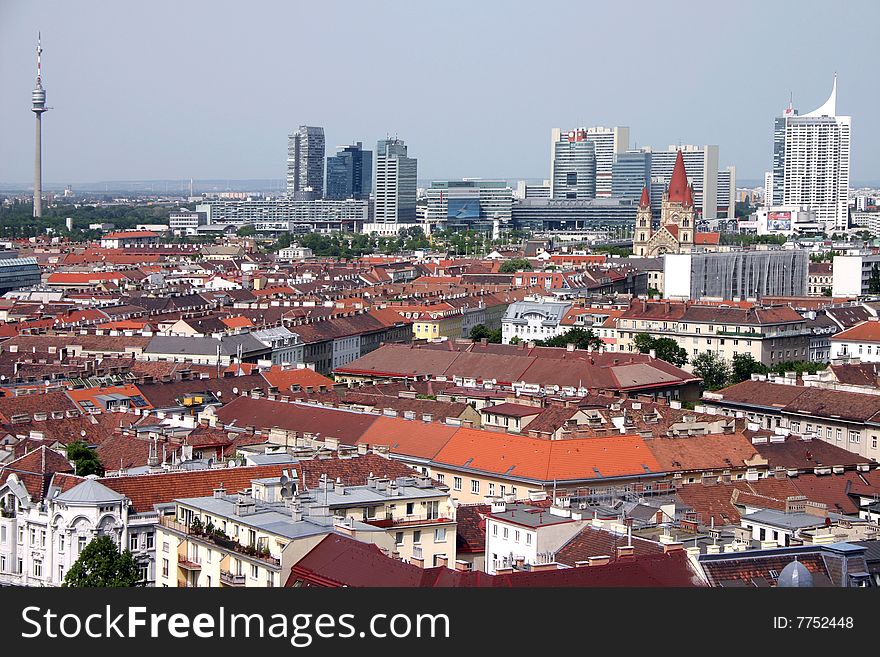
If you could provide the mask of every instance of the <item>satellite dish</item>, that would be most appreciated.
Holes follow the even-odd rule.
[[[284,486],[290,481],[290,478],[287,470],[286,469],[281,472],[282,473],[280,477],[280,483],[283,487]]]
[[[233,461],[229,461],[226,467],[233,468],[237,467],[237,462]]]
[[[80,431],[81,438],[86,436],[86,431],[84,429]]]
[[[233,387],[232,390],[233,394],[238,394],[238,389],[237,387]]]

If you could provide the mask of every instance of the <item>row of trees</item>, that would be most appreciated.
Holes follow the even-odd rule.
[[[781,375],[787,372],[795,372],[799,374],[814,374],[819,370],[824,368],[825,364],[803,361],[788,361],[769,367],[758,361],[750,354],[738,354],[728,361],[712,352],[704,352],[692,358],[693,373],[703,379],[704,385],[708,390],[717,390],[750,379],[753,374],[766,374],[773,373]]]

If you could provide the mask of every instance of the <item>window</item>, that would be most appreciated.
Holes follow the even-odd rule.
[[[146,549],[150,550],[153,549],[154,543],[154,533],[151,531],[146,533]]]
[[[434,532],[434,542],[446,542],[446,528],[437,528]]]
[[[474,494],[479,494],[480,492],[480,484],[479,480],[472,480],[471,485],[471,492]]]
[[[274,573],[270,571],[267,572],[266,587],[274,587]],[[210,581],[208,585],[210,586]]]
[[[18,533],[18,543],[24,544],[24,528],[23,526],[19,526]]]
[[[163,546],[162,551],[166,553],[170,552],[169,551],[169,544],[166,540],[164,543],[163,541]]]
[[[169,573],[169,560],[163,558],[162,563],[162,576],[164,577],[168,577]]]
[[[435,500],[426,503],[427,510],[427,519],[431,520],[439,518],[439,501]]]
[[[498,526],[497,524],[493,524],[492,527],[492,532],[494,536],[497,536],[498,532]]]
[[[511,494],[515,496],[516,496],[517,492],[517,490],[515,486],[511,487]]]
[[[144,582],[147,581],[149,574],[149,568],[148,564],[139,564],[139,571],[140,581]]]
[[[859,442],[860,444],[860,432],[856,431],[850,431],[849,434],[849,442],[858,444]]]
[[[436,476],[438,483],[443,484],[445,483],[445,474],[439,473]]]
[[[129,547],[130,551],[135,552],[138,548],[139,540],[139,536],[136,534],[131,534],[129,538],[130,538],[130,542]]]
[[[59,564],[58,569],[58,579],[61,583],[64,579],[64,566]]]
[[[41,528],[40,533],[40,547],[45,548],[46,544],[46,530]]]
[[[421,541],[421,530],[415,530],[413,534],[413,543],[418,545]]]
[[[488,486],[488,492],[489,496],[494,496],[495,494],[495,484],[493,483],[489,483]]]
[[[399,546],[404,544],[404,536],[403,532],[397,532],[395,536],[395,544]]]
[[[827,427],[826,432],[826,436],[828,440],[831,440],[833,436],[831,427]]]
[[[252,564],[251,567],[251,578],[253,579],[257,579],[259,574],[259,569],[257,565]]]
[[[508,537],[509,532],[508,527],[504,527],[503,530],[502,534],[503,538],[507,539]]]
[[[34,527],[30,527],[29,530],[29,545],[31,546],[35,546],[36,544],[36,530]]]
[[[34,577],[42,577],[42,561],[36,559],[33,563],[32,573]]]
[[[0,555],[0,572],[6,572],[6,556],[4,555]]]
[[[515,542],[519,542],[520,540],[520,532],[519,530],[515,530],[514,534],[514,538]]]
[[[766,532],[765,528],[760,528],[759,531],[759,540],[764,541],[766,538]]]
[[[414,514],[414,506],[415,506],[413,502],[410,502],[406,503],[406,516],[410,516]]]
[[[836,441],[841,441],[842,439],[842,430],[839,428],[837,428],[836,431]]]
[[[78,554],[82,552],[85,548],[87,544],[87,537],[85,536],[78,536]]]
[[[871,447],[874,449],[878,448],[877,447],[878,440],[876,435],[875,435],[871,437],[872,441],[872,443]]]
[[[526,539],[526,543],[527,545],[531,545],[532,541],[532,534],[528,532],[527,532],[525,537]]]
[[[462,478],[457,476],[455,478],[454,476],[454,481],[453,485],[454,489],[458,491],[462,490]]]
[[[500,495],[503,496],[506,494],[506,485],[502,485],[504,484],[500,485]]]

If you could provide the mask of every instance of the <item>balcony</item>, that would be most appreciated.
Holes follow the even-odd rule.
[[[184,570],[193,571],[200,571],[202,567],[199,559],[195,558],[188,557],[184,557],[178,556],[178,567]]]
[[[234,574],[229,571],[221,570],[220,575],[220,581],[223,585],[239,587],[245,586],[245,575],[241,574]]]
[[[191,540],[199,541],[209,545],[213,545],[225,550],[248,557],[273,566],[280,566],[280,560],[254,547],[244,545],[220,532],[209,533],[202,529],[194,529],[172,518],[162,516],[159,523],[164,527],[187,537]]]
[[[196,585],[184,579],[178,579],[177,587],[180,588],[194,588],[197,586]]]
[[[373,526],[385,528],[440,524],[446,524],[455,522],[450,518],[440,516],[424,514],[408,515],[396,518],[392,517],[390,514],[386,514],[384,518],[366,518],[364,522]]]

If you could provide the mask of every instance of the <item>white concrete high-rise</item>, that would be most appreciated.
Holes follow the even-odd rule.
[[[850,176],[851,117],[836,115],[837,79],[835,75],[831,93],[827,101],[820,108],[805,114],[800,114],[790,106],[775,122],[774,145],[773,199],[787,205],[795,205],[813,208],[819,223],[824,225],[826,232],[846,229],[848,225],[848,192]]]
[[[417,179],[417,159],[408,157],[407,145],[401,139],[383,139],[377,143],[374,188],[375,199],[374,206],[374,223],[381,224],[414,223],[416,219]]]

